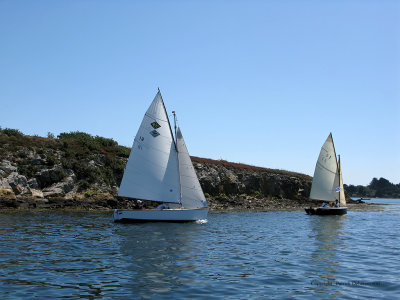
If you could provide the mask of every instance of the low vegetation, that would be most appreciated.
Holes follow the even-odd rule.
[[[61,164],[65,169],[71,169],[77,177],[78,183],[83,189],[87,189],[92,183],[104,183],[109,186],[118,185],[120,183],[127,159],[129,157],[130,149],[120,145],[112,139],[92,135],[78,131],[67,133],[62,133],[56,138],[49,133],[47,138],[36,136],[27,136],[22,134],[19,130],[6,128],[7,129],[0,129],[0,160],[9,159],[10,152],[12,155],[12,161],[17,164],[19,173],[29,178],[33,177],[40,169],[40,165],[44,164],[48,167]],[[38,161],[33,164],[31,155],[32,151],[37,157],[34,161]]]
[[[277,169],[272,169],[254,166],[241,163],[230,162],[222,159],[218,160],[215,160],[207,158],[202,158],[194,156],[191,156],[192,161],[204,164],[221,165],[230,168],[245,169],[257,172],[259,171],[263,171],[276,174],[291,176],[297,177],[306,180],[312,180],[312,177],[305,174]]]
[[[92,135],[78,131],[60,134],[56,137],[50,131],[47,138],[36,136],[28,136],[16,129],[0,128],[0,160],[10,160],[15,163],[21,175],[25,175],[27,179],[32,178],[38,174],[44,165],[50,168],[60,164],[63,168],[56,174],[60,179],[68,175],[63,170],[72,170],[76,176],[77,184],[80,191],[87,191],[94,185],[119,186],[122,179],[123,172],[130,153],[130,148],[122,146],[112,139]],[[383,178],[374,178],[368,186],[345,185],[345,190],[349,195],[363,197],[379,197],[400,198],[400,184],[394,184]],[[227,168],[244,169],[256,172],[265,172],[296,177],[308,181],[313,180],[310,176],[296,172],[258,167],[241,163],[228,162],[222,159],[216,160],[191,156],[192,161],[198,163],[223,166]],[[41,183],[39,178],[39,185],[43,187],[51,183]],[[4,194],[9,192],[5,190],[0,192]],[[87,195],[92,195],[90,190]]]

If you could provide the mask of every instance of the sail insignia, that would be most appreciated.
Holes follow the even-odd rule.
[[[154,130],[149,133],[154,137],[156,137],[160,135],[160,133],[156,130]]]
[[[155,121],[151,123],[151,126],[155,129],[157,129],[161,127],[162,126]]]

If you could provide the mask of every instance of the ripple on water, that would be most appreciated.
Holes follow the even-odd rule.
[[[100,213],[47,212],[29,213],[2,213],[0,221],[0,297],[12,299],[19,298],[149,298],[153,297],[170,299],[171,295],[182,298],[289,298],[364,298],[396,298],[399,287],[398,280],[400,274],[399,249],[399,213],[394,210],[388,210],[381,212],[350,212],[345,216],[307,216],[304,212],[210,213],[207,221],[180,224],[168,223],[126,224],[112,223],[110,214]]]

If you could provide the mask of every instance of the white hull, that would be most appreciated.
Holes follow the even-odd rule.
[[[113,215],[114,221],[121,222],[154,222],[158,221],[171,222],[187,222],[206,219],[208,212],[208,208],[201,208],[199,209],[164,209],[160,210],[156,209],[152,210],[119,210],[115,209]]]

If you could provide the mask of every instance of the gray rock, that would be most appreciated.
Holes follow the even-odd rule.
[[[39,186],[43,189],[44,188],[51,186],[52,184],[60,182],[67,174],[65,170],[59,165],[57,165],[50,169],[46,169],[39,171],[41,172],[36,173],[35,177]]]
[[[280,199],[292,199],[307,198],[310,191],[311,181],[296,177],[291,174],[277,174],[270,171],[263,170],[255,171],[249,168],[236,168],[236,167],[204,163],[206,164],[194,163],[195,169],[204,193],[215,196],[222,195],[238,195],[240,194],[255,195],[259,198]]]
[[[7,178],[1,178],[0,181],[0,188],[3,189],[11,189],[11,187],[8,182]]]
[[[34,197],[39,198],[44,198],[44,195],[42,191],[40,190],[30,188],[29,190],[31,195]]]
[[[36,178],[32,178],[28,180],[28,184],[31,189],[35,189],[38,190],[40,189],[37,181]]]
[[[43,196],[46,197],[57,197],[64,196],[65,194],[62,188],[56,186],[53,186],[43,189]]]
[[[16,195],[21,194],[23,194],[29,192],[28,186],[28,182],[25,176],[21,175],[16,172],[12,172],[6,179],[7,180],[9,185],[12,189]]]
[[[6,173],[10,173],[15,172],[17,171],[17,167],[13,166],[10,161],[6,160],[2,160],[0,163],[0,170],[4,171]]]
[[[63,181],[56,183],[49,187],[43,189],[43,195],[46,196],[63,196],[74,189],[75,185],[76,178],[75,174],[72,174],[64,179]]]

